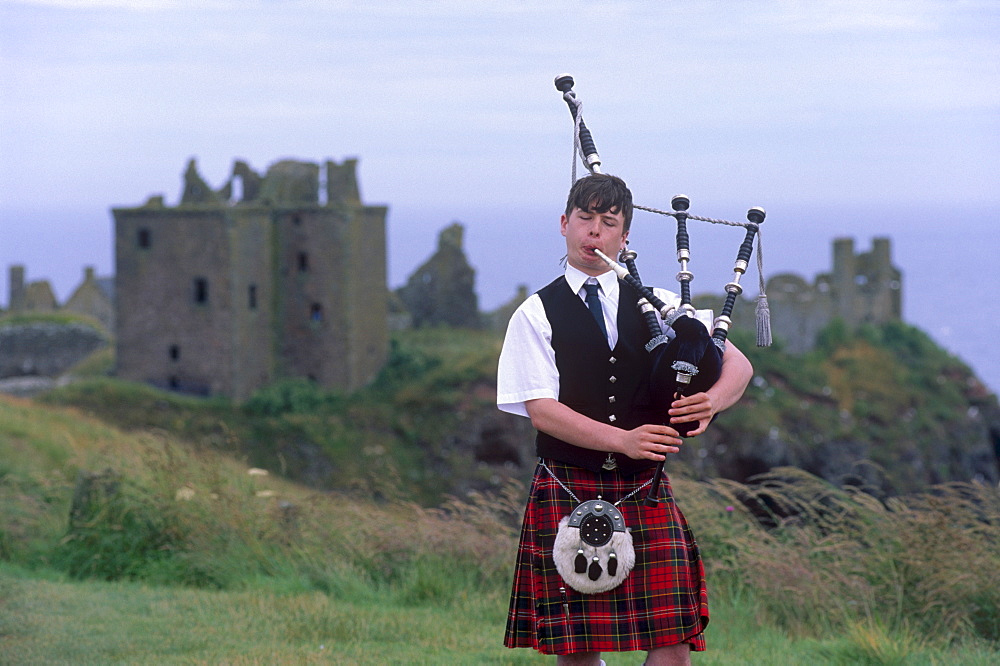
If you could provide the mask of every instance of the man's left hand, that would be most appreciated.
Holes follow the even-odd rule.
[[[688,433],[688,437],[696,436],[704,432],[711,421],[716,412],[711,396],[707,393],[703,392],[689,396],[683,397],[673,402],[668,412],[671,425],[693,422],[698,422],[698,427]]]

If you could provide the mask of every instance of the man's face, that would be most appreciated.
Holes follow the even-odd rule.
[[[568,263],[588,275],[595,276],[602,274],[609,270],[609,266],[593,252],[597,248],[610,258],[615,259],[624,247],[628,234],[624,229],[624,217],[621,212],[608,211],[600,213],[574,208],[569,216],[561,215],[561,234],[566,238]]]

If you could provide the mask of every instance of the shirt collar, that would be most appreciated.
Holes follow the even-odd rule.
[[[575,293],[579,293],[586,281],[592,277],[586,274],[567,263],[565,274],[565,278],[570,289]],[[617,276],[613,270],[609,269],[608,271],[594,278],[600,285],[602,290],[607,297],[611,297],[617,295],[618,289],[618,281]]]

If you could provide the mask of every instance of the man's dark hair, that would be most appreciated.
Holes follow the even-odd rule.
[[[565,214],[569,218],[574,208],[597,213],[611,212],[616,213],[621,212],[624,219],[624,232],[630,229],[633,211],[632,194],[622,179],[609,174],[591,174],[577,180],[572,187],[569,193]]]

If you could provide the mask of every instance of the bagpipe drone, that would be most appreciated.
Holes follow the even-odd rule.
[[[624,266],[601,253],[597,253],[621,279],[636,289],[642,297],[637,304],[648,324],[650,339],[645,348],[652,358],[650,387],[655,409],[664,416],[674,400],[710,389],[719,379],[733,310],[737,299],[743,290],[740,280],[750,264],[755,238],[757,242],[757,265],[761,291],[757,304],[757,346],[767,346],[771,344],[769,318],[762,272],[761,244],[759,229],[765,218],[765,211],[757,206],[748,210],[746,222],[733,222],[693,215],[688,212],[690,201],[685,195],[672,197],[672,212],[636,205],[636,209],[673,217],[677,220],[676,255],[680,268],[676,276],[680,289],[680,304],[675,307],[666,304],[642,283],[635,265],[636,253],[626,248],[618,258]],[[688,269],[691,255],[687,223],[689,219],[746,228],[735,262],[732,280],[724,286],[727,296],[719,316],[714,320],[712,333],[696,317],[689,286],[695,275]],[[574,80],[569,74],[563,74],[555,78],[555,85],[569,107],[574,123],[573,181],[576,181],[576,161],[579,156],[590,173],[600,173],[601,161],[591,133],[583,120],[580,101],[573,90]],[[664,464],[660,461],[644,504],[655,507]],[[697,427],[696,422],[672,425],[681,436],[686,436]],[[672,330],[672,335],[664,334],[660,320]]]

